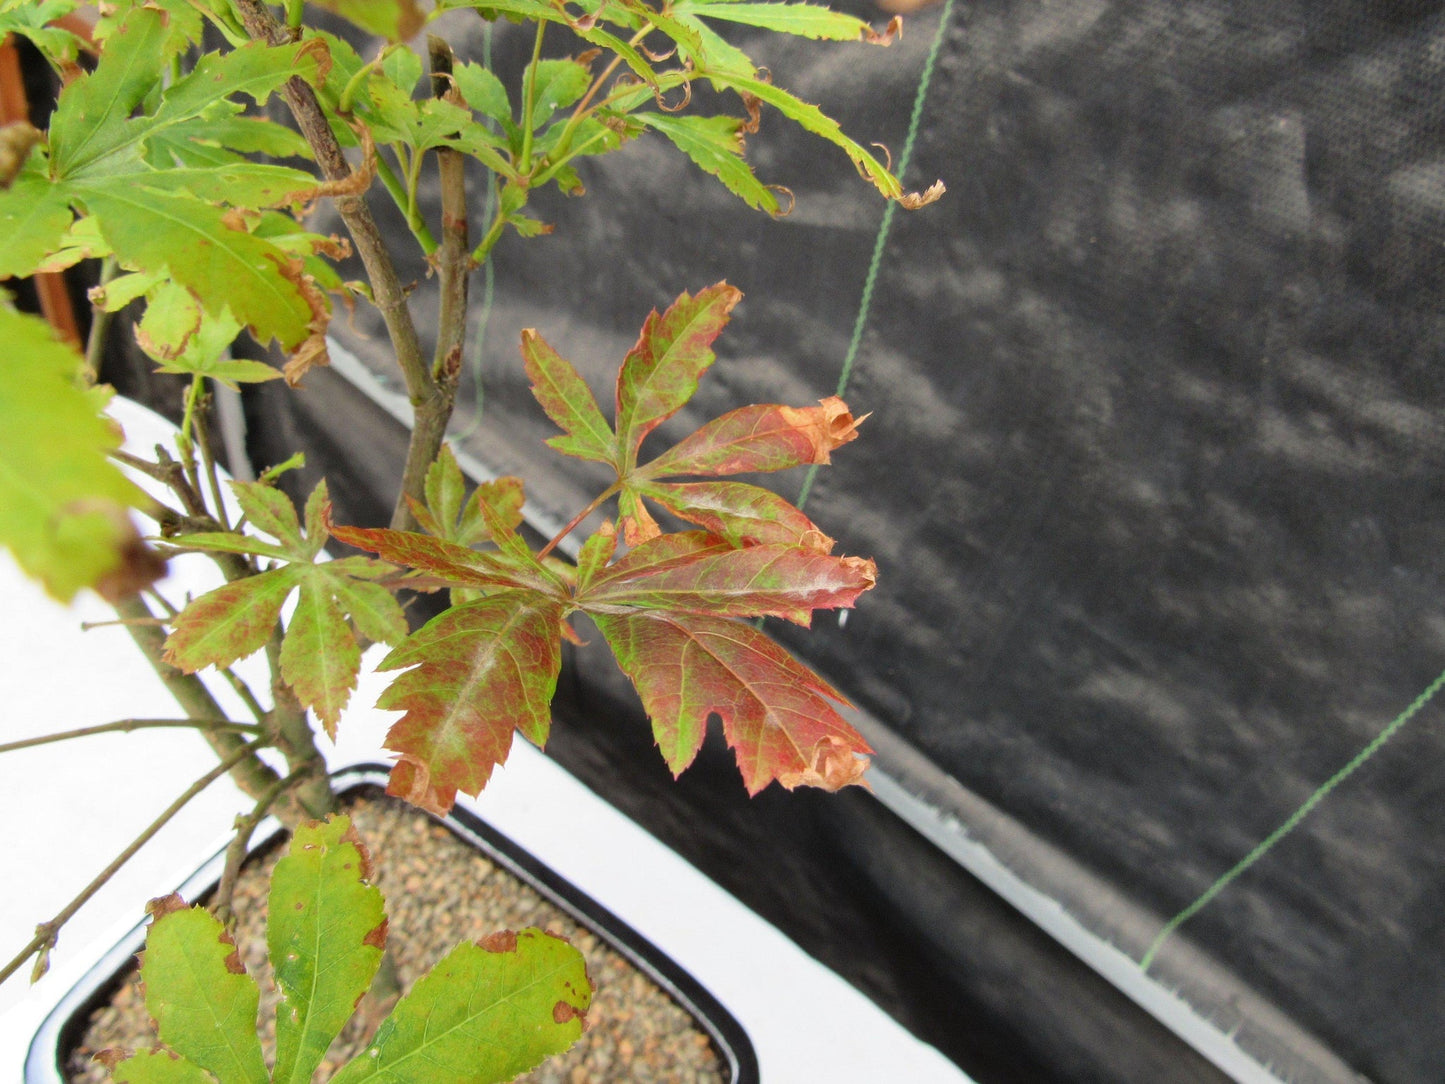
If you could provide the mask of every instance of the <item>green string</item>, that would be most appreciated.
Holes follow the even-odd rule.
[[[1212,884],[1208,889],[1164,926],[1140,962],[1141,970],[1147,971],[1159,950],[1170,935],[1207,905],[1234,880],[1261,858],[1296,827],[1329,793],[1365,763],[1445,686],[1445,672],[1442,672],[1425,690],[1355,757],[1313,793],[1290,817],[1237,864]]]
[[[876,237],[849,346],[846,353],[835,393],[839,398],[845,394],[862,340],[871,308],[873,293],[897,203],[891,200],[886,205]],[[905,177],[920,125],[927,93],[951,17],[953,0],[945,0],[936,31],[917,88],[908,130],[896,173],[900,180]],[[819,468],[816,464],[809,467],[795,505],[800,509],[805,506]]]

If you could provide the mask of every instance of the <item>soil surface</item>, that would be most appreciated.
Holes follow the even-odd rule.
[[[361,798],[345,804],[372,857],[376,883],[385,896],[390,923],[388,940],[404,990],[462,939],[476,940],[499,930],[535,926],[566,937],[583,952],[596,992],[587,1018],[588,1030],[570,1050],[519,1079],[540,1084],[579,1084],[596,1081],[663,1082],[667,1084],[722,1084],[728,1074],[707,1036],[683,1008],[592,933],[505,870],[454,837],[447,829],[400,802],[384,798]],[[271,868],[284,850],[278,846],[249,862],[237,884],[233,904],[238,917],[235,934],[247,971],[259,980],[262,992],[259,1028],[269,1061],[277,996],[264,948],[265,902]],[[154,1034],[144,1008],[138,974],[132,974],[109,1004],[96,1011],[79,1047],[72,1053],[67,1066],[70,1081],[100,1083],[107,1077],[93,1054],[103,1049],[151,1046]],[[365,1046],[370,1031],[354,1018],[332,1047],[316,1078],[323,1081]]]

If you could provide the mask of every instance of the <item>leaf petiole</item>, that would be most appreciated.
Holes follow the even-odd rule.
[[[536,80],[541,54],[546,22],[539,20],[535,37],[531,62],[527,70],[526,76],[522,114],[519,120],[523,135],[523,141],[520,156],[521,172],[525,175],[531,172],[531,157],[533,140],[532,121],[536,98]]]
[[[593,81],[575,107],[563,131],[557,141],[556,146],[564,155],[570,148],[571,140],[577,128],[587,117],[592,115],[597,109],[588,108],[604,84],[616,71],[623,61],[621,54],[615,54],[604,69]],[[655,29],[650,23],[638,30],[628,42],[629,46],[635,48]],[[606,103],[606,99],[595,108],[601,109]],[[548,176],[555,171],[556,165],[548,172]]]
[[[375,159],[375,163],[377,175],[398,209],[406,216],[408,226],[425,254],[429,256],[437,249],[438,243],[424,220],[415,211],[414,206],[409,209],[408,205],[409,201],[406,189],[388,162],[379,153]],[[409,168],[403,163],[403,170]]]
[[[607,500],[619,493],[623,487],[620,480],[610,486],[571,519],[536,555],[536,559],[540,562],[555,549],[558,544],[563,540]]]

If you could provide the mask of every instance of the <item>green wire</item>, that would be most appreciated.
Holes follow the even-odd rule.
[[[1147,971],[1161,947],[1171,934],[1206,906],[1232,882],[1267,853],[1286,836],[1334,789],[1370,759],[1378,751],[1445,686],[1445,672],[1442,672],[1426,689],[1356,756],[1305,800],[1285,822],[1252,850],[1237,864],[1213,883],[1194,901],[1176,915],[1164,926],[1140,962],[1140,970]]]
[[[860,347],[871,309],[873,294],[897,203],[891,200],[886,205],[876,237],[849,345],[843,363],[835,394],[840,397],[845,394]],[[915,95],[909,126],[900,158],[897,175],[900,180],[906,175],[921,122],[926,97],[951,17],[953,0],[945,1]],[[800,509],[805,506],[819,468],[816,464],[809,467],[795,505]]]

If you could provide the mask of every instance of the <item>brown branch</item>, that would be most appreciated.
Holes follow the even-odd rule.
[[[438,337],[431,369],[431,390],[424,399],[413,397],[414,421],[401,487],[391,521],[392,529],[415,529],[407,498],[422,499],[426,472],[440,451],[454,407],[465,342],[469,276],[473,266],[470,256],[463,155],[444,146],[436,150],[442,207],[441,243],[432,260],[439,279]],[[434,92],[438,98],[461,103],[451,80],[453,56],[447,41],[432,35],[428,40]]]
[[[225,719],[226,714],[203,683],[193,674],[185,674],[163,660],[165,633],[154,625],[129,622],[139,619],[149,619],[155,616],[141,597],[136,595],[118,601],[114,607],[126,623],[126,629],[156,673],[186,714],[195,719]],[[278,780],[278,775],[252,752],[248,757],[241,757],[233,762],[232,778],[243,792],[256,799]],[[218,756],[229,762],[238,752],[251,749],[237,733],[229,731],[203,730],[202,734]]]
[[[233,754],[195,782],[148,826],[72,900],[52,919],[37,925],[35,936],[27,946],[0,970],[0,983],[5,982],[31,955],[38,956],[31,977],[32,982],[38,981],[48,968],[49,954],[55,945],[61,928],[125,863],[190,801],[214,781],[248,757],[253,757],[261,743],[240,746]]]
[[[433,386],[421,349],[404,289],[384,240],[362,195],[338,194],[332,197],[366,270],[371,286],[373,301],[385,321],[391,342],[414,404],[427,398]],[[352,171],[312,88],[300,77],[292,77],[283,88],[283,96],[301,132],[310,145],[327,181],[342,182],[351,178]],[[250,37],[275,45],[285,44],[291,37],[260,0],[235,0],[235,6]]]
[[[406,295],[385,242],[362,195],[341,191],[332,197],[366,269],[372,291],[372,299],[383,318],[412,403],[415,419],[400,491],[393,512],[391,527],[399,529],[415,527],[406,497],[423,500],[425,472],[439,450],[454,406],[456,375],[450,371],[450,346],[442,349],[443,366],[431,367],[425,363]],[[351,177],[351,168],[311,87],[296,76],[283,87],[283,94],[302,134],[310,145],[327,181],[340,183]],[[260,0],[234,0],[248,33],[257,40],[280,45],[292,39]],[[456,356],[457,375],[460,369],[460,352]]]
[[[275,784],[258,799],[251,812],[237,817],[234,826],[236,834],[228,844],[223,872],[210,905],[213,914],[229,928],[233,917],[231,905],[235,885],[247,853],[252,835],[278,798],[312,769],[313,765],[303,765]]]
[[[138,729],[159,728],[181,728],[228,731],[255,734],[260,734],[260,728],[253,724],[236,723],[225,719],[164,719],[132,718],[0,744],[0,754],[62,741],[113,732],[128,733]]]

